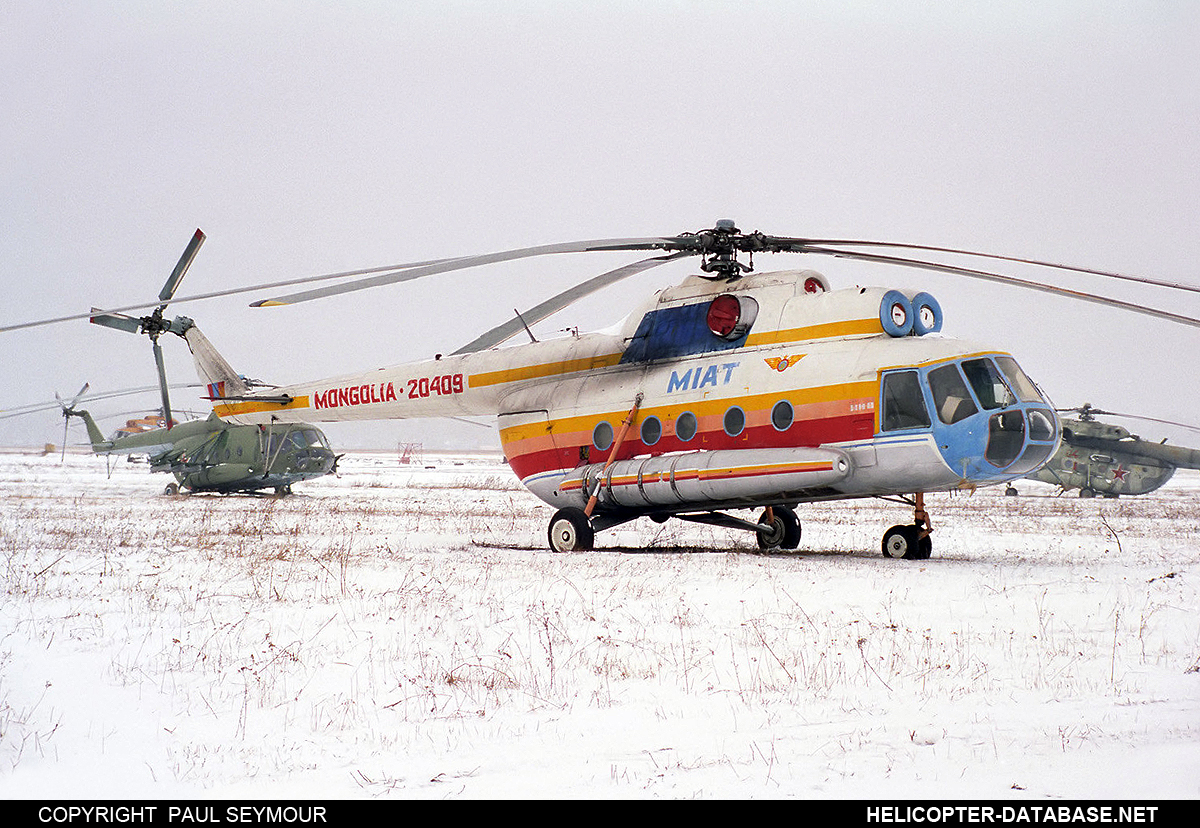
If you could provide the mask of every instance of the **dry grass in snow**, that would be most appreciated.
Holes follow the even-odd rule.
[[[121,462],[108,479],[101,458],[0,454],[0,792],[6,797],[1012,797],[1194,797],[1200,794],[1200,475],[1181,473],[1169,487],[1143,499],[1082,500],[1022,482],[1023,497],[1005,498],[1002,489],[927,498],[936,527],[933,560],[914,563],[882,559],[877,545],[884,528],[911,518],[907,507],[878,501],[801,506],[804,539],[797,554],[761,555],[749,535],[688,524],[641,521],[599,535],[600,552],[556,555],[544,549],[549,512],[490,457],[438,457],[430,469],[400,466],[391,454],[344,457],[341,476],[299,485],[293,498],[164,496],[165,477]]]

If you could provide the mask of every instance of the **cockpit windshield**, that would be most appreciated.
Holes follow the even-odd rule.
[[[1003,408],[1013,404],[1017,401],[991,359],[980,358],[964,361],[961,366],[980,404],[987,410]]]
[[[1021,402],[1043,402],[1042,397],[1036,386],[1027,376],[1012,357],[1006,356],[996,356],[995,360],[1014,391]]]

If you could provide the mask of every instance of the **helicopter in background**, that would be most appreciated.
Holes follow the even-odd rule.
[[[1144,494],[1157,490],[1170,480],[1177,468],[1200,469],[1200,450],[1151,442],[1130,433],[1126,428],[1096,420],[1096,415],[1147,420],[1151,418],[1102,410],[1086,403],[1079,408],[1057,409],[1061,413],[1078,413],[1078,418],[1062,419],[1062,444],[1048,463],[1027,477],[1060,486],[1063,491],[1076,489],[1083,498],[1100,496],[1112,498]],[[1184,424],[1155,421],[1185,428],[1195,428]],[[1005,493],[1015,495],[1017,490],[1010,485]]]
[[[269,428],[233,425],[222,422],[214,413],[205,418],[134,432],[119,430],[106,439],[89,411],[78,409],[79,394],[70,402],[60,402],[65,419],[77,417],[84,421],[93,453],[105,455],[147,455],[151,471],[172,473],[176,481],[165,486],[165,494],[176,494],[182,489],[194,492],[237,493],[273,489],[277,495],[290,494],[293,483],[326,475],[334,471],[336,460],[322,432],[311,426],[290,424]],[[160,416],[144,418],[158,420]]]
[[[206,418],[176,424],[172,416],[164,364],[158,337],[167,331],[183,337],[190,331],[198,347],[212,348],[190,319],[181,316],[167,323],[162,315],[206,236],[198,229],[159,294],[160,303],[149,316],[137,318],[114,313],[95,313],[90,319],[94,324],[149,336],[157,369],[162,404],[161,427],[104,437],[90,413],[76,408],[88,385],[69,403],[58,400],[66,421],[76,416],[85,422],[94,454],[147,454],[152,472],[171,472],[177,482],[167,485],[165,493],[176,494],[181,488],[194,492],[235,493],[273,489],[277,495],[290,494],[293,483],[320,477],[336,471],[337,459],[320,429],[305,423],[238,425],[224,422],[214,412]],[[209,398],[222,392],[216,387],[209,387]],[[227,363],[224,370],[234,373]]]

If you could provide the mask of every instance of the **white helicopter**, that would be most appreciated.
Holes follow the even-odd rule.
[[[932,295],[879,288],[832,290],[823,275],[811,270],[753,273],[753,253],[806,252],[921,267],[1048,290],[1200,326],[1200,320],[973,269],[845,249],[872,245],[961,254],[1057,267],[1049,263],[924,246],[744,235],[729,219],[709,230],[669,237],[578,242],[311,278],[368,277],[255,303],[259,306],[287,304],[494,262],[569,252],[651,250],[663,252],[577,285],[455,351],[433,359],[253,393],[204,343],[191,343],[200,378],[216,387],[214,410],[232,422],[321,421],[495,415],[505,456],[524,486],[556,510],[548,526],[549,547],[557,551],[592,549],[595,533],[645,515],[658,522],[673,518],[752,530],[763,549],[796,549],[802,533],[795,509],[800,503],[862,497],[902,497],[914,507],[913,522],[886,530],[881,547],[886,558],[926,559],[932,547],[924,493],[998,484],[1028,475],[1046,463],[1060,444],[1060,424],[1053,407],[1008,352],[940,335],[943,311]],[[700,256],[700,273],[650,298],[615,329],[508,347],[496,347],[537,321],[607,284],[683,256]],[[729,514],[740,509],[762,510],[756,521]],[[1152,281],[1080,268],[1065,268],[1107,276]]]
[[[288,304],[491,263],[562,253],[646,250],[656,254],[595,277],[553,297],[446,356],[328,379],[257,391],[240,378],[195,327],[179,325],[220,418],[247,424],[485,415],[497,417],[501,444],[510,465],[527,489],[557,509],[548,526],[549,547],[557,551],[591,549],[596,533],[645,515],[658,522],[673,518],[751,530],[763,549],[796,549],[802,533],[795,509],[800,503],[864,497],[898,497],[913,506],[913,523],[889,527],[882,539],[883,556],[910,560],[930,557],[932,525],[923,500],[928,492],[975,488],[1022,478],[1044,465],[1060,444],[1061,426],[1053,407],[1008,352],[942,335],[942,310],[930,294],[880,288],[831,289],[824,276],[812,270],[754,273],[754,253],[808,253],[928,269],[1070,296],[1198,327],[1200,319],[978,269],[876,252],[882,248],[958,255],[1041,266],[1198,292],[1200,287],[1032,260],[924,245],[772,236],[743,232],[725,219],[712,229],[675,236],[576,242],[330,274],[188,297],[177,302],[325,280],[360,278],[254,303],[258,306]],[[615,281],[686,256],[700,256],[700,273],[651,297],[614,329],[501,348],[497,347],[529,326]],[[0,332],[106,313],[96,312],[0,328]],[[731,513],[744,508],[762,512],[748,520]]]

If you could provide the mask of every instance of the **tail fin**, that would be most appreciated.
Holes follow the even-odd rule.
[[[67,418],[74,416],[84,420],[93,451],[97,453],[103,453],[111,449],[113,445],[112,441],[107,440],[103,435],[94,419],[87,410],[64,409],[64,414]]]
[[[192,353],[199,378],[208,384],[208,397],[215,401],[223,398],[244,396],[247,392],[247,385],[198,328],[193,325],[186,330],[184,336]]]

